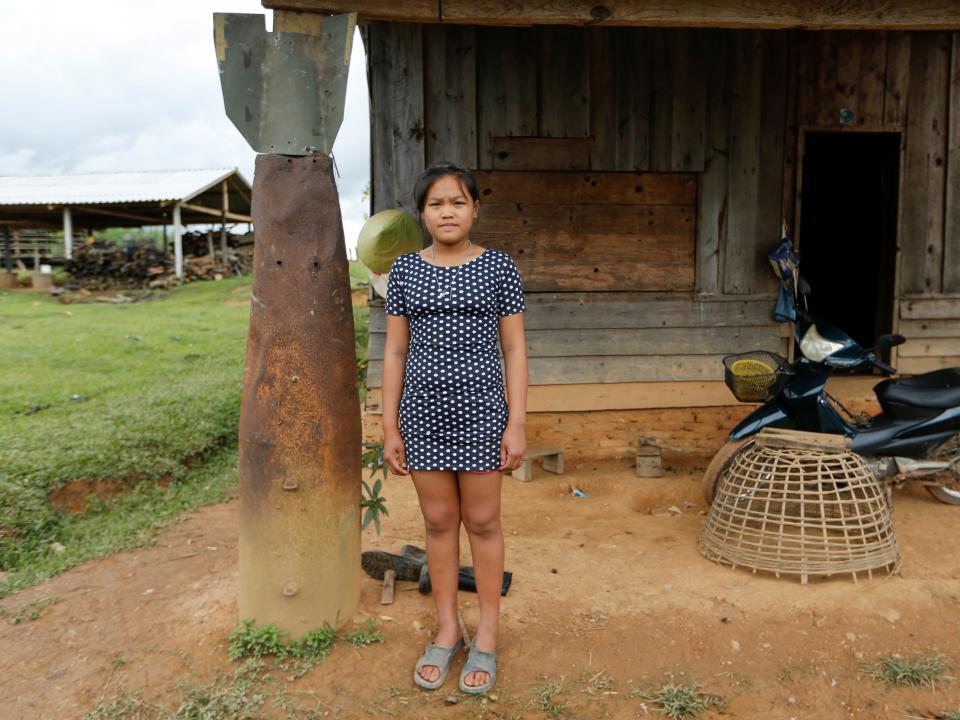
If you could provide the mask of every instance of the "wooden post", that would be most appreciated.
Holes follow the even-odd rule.
[[[63,210],[63,222],[64,244],[65,258],[69,260],[72,258],[72,217],[70,207],[64,205]]]
[[[182,281],[183,277],[183,261],[182,238],[181,211],[180,203],[176,202],[173,208],[173,233],[175,261],[175,272],[177,279]]]
[[[4,226],[4,270],[8,273],[13,273],[13,251],[9,226]]]
[[[221,229],[220,241],[221,247],[221,252],[225,257],[227,250],[227,240],[226,219],[226,215],[229,211],[229,196],[227,180],[223,180],[221,184],[222,186],[222,206]]]
[[[208,256],[212,259],[215,257],[214,245],[213,240],[213,232],[211,228],[207,233]]]

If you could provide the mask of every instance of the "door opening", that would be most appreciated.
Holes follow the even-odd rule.
[[[810,309],[813,314],[843,330],[864,347],[874,347],[877,337],[892,330],[895,284],[896,236],[899,175],[900,135],[896,133],[809,132],[805,134],[802,180],[800,225],[798,247],[801,259],[801,273],[811,285]]]

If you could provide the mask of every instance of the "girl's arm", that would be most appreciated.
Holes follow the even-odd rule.
[[[409,329],[408,318],[404,316],[387,314],[386,337],[382,376],[382,426],[384,437],[384,458],[391,472],[397,475],[409,475],[406,467],[405,450],[399,430],[399,405],[402,392],[405,363],[409,345]]]
[[[526,448],[525,431],[528,376],[528,369],[523,319],[524,313],[518,312],[500,318],[499,323],[501,346],[504,355],[509,412],[508,421],[501,445],[501,471],[509,471],[516,469],[522,462]]]

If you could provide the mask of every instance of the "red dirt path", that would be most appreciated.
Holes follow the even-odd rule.
[[[807,585],[720,567],[701,558],[696,547],[703,520],[697,468],[674,469],[661,479],[637,479],[630,468],[593,464],[557,477],[538,470],[531,484],[504,479],[504,515],[508,566],[516,577],[504,604],[496,701],[483,703],[463,696],[457,705],[445,706],[443,696],[458,695],[454,673],[441,693],[422,693],[411,683],[412,666],[433,629],[431,600],[401,582],[395,605],[381,607],[379,583],[365,578],[355,625],[379,616],[386,643],[359,650],[343,642],[315,669],[286,689],[300,705],[325,709],[331,718],[546,717],[533,703],[532,685],[563,679],[564,692],[553,699],[568,705],[564,718],[659,716],[629,690],[692,679],[728,700],[728,718],[896,718],[960,707],[960,683],[950,680],[933,690],[889,689],[864,676],[861,665],[887,653],[942,652],[960,671],[960,509],[940,504],[916,487],[895,494],[894,522],[903,553],[902,576],[855,583],[840,577]],[[226,638],[237,622],[237,504],[233,501],[200,509],[160,535],[155,545],[90,562],[0,602],[11,614],[31,601],[57,597],[34,621],[0,627],[0,719],[80,718],[99,697],[111,697],[119,683],[153,700],[175,702],[174,680],[191,674],[195,682],[208,681],[216,668],[230,669]],[[423,529],[410,481],[391,476],[383,488],[391,513],[378,540],[370,527],[363,546],[397,550],[406,541],[422,545]],[[460,600],[469,626],[476,623],[475,595],[463,593]],[[582,500],[561,491],[563,483],[574,483],[590,495]],[[672,504],[684,509],[679,516],[666,510]],[[464,538],[464,562],[469,562],[469,548]]]

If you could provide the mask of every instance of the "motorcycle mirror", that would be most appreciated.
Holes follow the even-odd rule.
[[[898,333],[883,334],[878,340],[878,347],[886,349],[900,345],[906,342],[906,338]]]
[[[798,291],[801,295],[806,296],[811,294],[811,288],[808,282],[802,276],[798,276]]]

